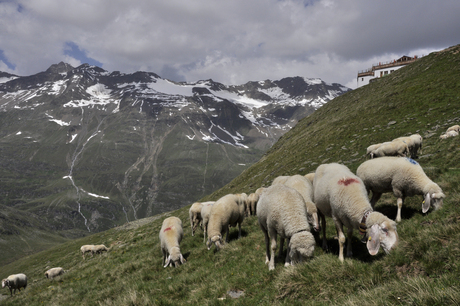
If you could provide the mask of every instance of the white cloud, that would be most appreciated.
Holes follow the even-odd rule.
[[[64,53],[66,42],[72,41],[89,57],[103,64],[102,68],[111,71],[117,70],[128,73],[140,70],[149,71],[180,80],[194,81],[211,78],[219,82],[237,84],[251,80],[278,79],[289,76],[319,77],[328,82],[335,82],[350,86],[356,79],[357,71],[368,68],[374,62],[390,60],[405,55],[421,55],[460,43],[460,0],[421,1],[309,0],[239,0],[225,1],[203,0],[134,0],[10,0],[0,2],[0,48],[7,60],[16,67],[12,71],[1,61],[0,70],[20,75],[27,75],[46,70],[50,65],[63,61],[77,67],[82,60]]]

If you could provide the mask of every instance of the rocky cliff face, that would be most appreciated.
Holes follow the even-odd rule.
[[[224,185],[255,161],[283,134],[300,120],[331,99],[349,90],[338,84],[328,84],[320,80],[296,77],[273,81],[250,82],[240,86],[228,86],[209,80],[192,83],[175,83],[161,78],[154,73],[142,72],[127,74],[106,71],[98,67],[83,65],[76,68],[62,62],[39,74],[21,77],[0,72],[0,220],[4,235],[19,233],[28,226],[58,233],[66,237],[74,237],[109,228],[125,222],[182,207]]]

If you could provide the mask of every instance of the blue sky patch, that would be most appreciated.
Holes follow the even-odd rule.
[[[70,41],[65,43],[64,54],[72,57],[80,61],[82,64],[86,63],[90,65],[95,66],[102,67],[102,63],[94,59],[87,57],[86,52],[85,50],[80,49],[78,45],[73,42]]]

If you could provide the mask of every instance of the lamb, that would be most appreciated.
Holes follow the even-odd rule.
[[[382,214],[373,210],[368,198],[365,187],[361,179],[352,173],[346,166],[336,163],[320,165],[316,171],[314,181],[314,193],[315,203],[321,213],[323,232],[323,248],[327,250],[327,244],[325,235],[326,223],[325,216],[329,216],[334,220],[339,242],[339,261],[344,262],[343,248],[346,239],[343,230],[344,224],[348,229],[348,235],[347,256],[352,257],[351,239],[354,229],[359,229],[360,233],[367,236],[366,245],[370,255],[376,255],[381,245],[386,254],[398,244],[398,236],[395,222]]]
[[[307,215],[305,202],[301,194],[294,189],[281,184],[276,184],[266,189],[260,197],[258,204],[258,219],[259,225],[265,235],[266,253],[266,259],[265,263],[269,265],[269,270],[274,270],[275,266],[274,258],[277,245],[277,235],[280,235],[280,253],[281,255],[285,238],[288,246],[285,261],[285,266],[293,265],[306,259],[312,257],[315,244],[315,240],[310,231],[310,227],[307,220]]]
[[[426,213],[432,204],[435,210],[442,207],[444,195],[441,188],[435,183],[427,177],[422,168],[417,162],[408,158],[386,157],[378,159],[366,161],[359,166],[357,170],[357,176],[361,178],[365,185],[367,190],[372,192],[371,204],[373,208],[383,193],[392,192],[397,198],[397,204],[398,208],[396,222],[401,222],[401,208],[406,196],[423,195],[425,199],[422,205],[422,212]]]
[[[450,127],[449,127],[446,132],[447,133],[451,131],[457,131],[455,132],[460,133],[460,125],[455,125]]]
[[[174,263],[174,266],[177,268],[180,264],[184,264],[186,261],[181,253],[179,245],[183,237],[183,233],[182,222],[179,218],[175,217],[167,217],[163,222],[162,226],[160,230],[159,236],[163,258],[164,268]]]
[[[375,157],[390,156],[406,156],[410,153],[408,145],[404,142],[404,141],[396,139],[391,142],[387,143],[384,143],[371,153],[371,159]]]
[[[103,251],[107,252],[109,251],[109,248],[108,248],[104,245],[93,245],[91,249],[91,251],[92,255],[100,253],[101,255]]]
[[[89,252],[90,254],[91,252],[91,256],[93,256],[92,249],[94,246],[95,245],[82,245],[80,249],[83,259],[85,259],[85,253]]]
[[[239,239],[241,236],[241,224],[245,217],[245,206],[240,196],[233,194],[228,194],[221,198],[212,206],[207,230],[208,232],[208,239],[206,244],[209,251],[214,243],[217,251],[222,247],[222,237],[227,233],[226,242],[229,243],[229,226],[234,226],[238,225],[239,230],[238,235]]]
[[[441,135],[440,138],[441,139],[446,139],[450,137],[454,137],[459,135],[459,133],[458,132],[454,130],[451,130],[447,132],[446,133]]]
[[[209,219],[212,207],[215,202],[206,202],[202,204],[201,214],[203,227],[204,237],[204,244],[206,241],[206,236]]]
[[[8,276],[8,278],[2,280],[2,288],[8,287],[10,291],[11,296],[13,296],[13,291],[14,289],[14,294],[16,293],[16,289],[20,291],[21,288],[26,288],[27,286],[27,277],[25,274],[21,273],[20,274],[16,274]]]
[[[53,278],[61,275],[65,273],[64,269],[61,267],[55,267],[57,268],[52,268],[46,271],[45,274],[46,278],[53,279]]]
[[[285,186],[293,188],[301,194],[305,202],[306,207],[307,211],[307,218],[309,222],[313,227],[315,231],[319,231],[320,227],[318,217],[317,208],[313,201],[313,186],[309,179],[303,176],[299,175],[294,175],[289,177],[284,184]]]

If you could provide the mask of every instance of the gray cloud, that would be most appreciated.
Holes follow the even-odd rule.
[[[234,0],[230,1],[196,0],[184,1],[132,0],[12,0],[0,2],[0,46],[5,62],[0,61],[0,70],[21,75],[37,73],[62,60],[74,65],[84,60],[66,52],[66,42],[72,41],[88,58],[101,63],[103,68],[110,71],[134,72],[139,70],[155,72],[167,78],[191,81],[211,78],[217,81],[236,84],[252,80],[277,79],[288,76],[319,77],[328,82],[335,82],[354,87],[357,71],[368,68],[375,62],[391,60],[404,55],[421,55],[460,43],[460,0],[429,1],[425,0],[413,1],[320,0],[316,1],[286,0]]]

